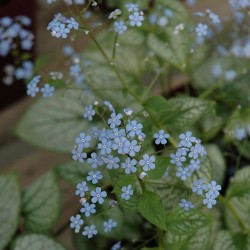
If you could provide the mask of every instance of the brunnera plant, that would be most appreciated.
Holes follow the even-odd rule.
[[[80,210],[69,218],[69,226],[74,234],[76,249],[150,249],[154,250],[173,249],[193,250],[200,249],[241,250],[250,248],[249,228],[250,191],[249,142],[250,128],[249,91],[249,39],[246,32],[250,1],[228,1],[234,17],[225,19],[209,9],[190,14],[181,2],[169,0],[149,1],[107,1],[104,6],[102,1],[65,1],[67,11],[63,14],[58,12],[46,28],[56,40],[87,36],[93,43],[79,53],[70,45],[63,48],[68,72],[54,71],[42,76],[39,71],[44,62],[37,59],[32,67],[34,78],[27,73],[27,94],[32,97],[42,95],[24,115],[16,130],[17,135],[34,145],[71,155],[72,160],[56,167],[56,174],[76,187],[75,195],[79,197]],[[27,221],[27,227],[31,233],[18,237],[14,244],[14,249],[27,244],[36,244],[52,226],[56,219],[47,219],[55,213],[44,208],[35,218]],[[16,47],[15,22],[20,22],[20,18],[13,20],[2,18],[0,22],[3,27],[0,32],[7,34],[1,42],[0,56],[4,56],[10,51],[15,54]],[[5,221],[7,217],[13,219],[11,230],[6,232],[6,241],[3,247],[8,244],[17,227],[21,209],[31,206],[33,195],[27,195],[23,206],[18,202],[12,206],[17,208],[13,216],[1,216],[0,221]],[[21,72],[12,65],[12,71],[7,71],[9,82]],[[110,7],[111,11],[105,14],[105,18],[97,13],[103,6]],[[184,79],[180,84],[173,80],[179,75]],[[45,218],[49,225],[42,226],[40,218]],[[53,242],[46,249],[56,249]],[[197,1],[186,1],[191,6]],[[25,56],[20,63],[25,63]],[[51,4],[56,1],[46,1]],[[24,36],[20,34],[21,42]]]

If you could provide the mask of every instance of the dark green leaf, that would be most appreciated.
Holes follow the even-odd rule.
[[[169,159],[171,158],[167,157],[156,156],[155,169],[149,171],[148,174],[148,178],[151,179],[158,179],[162,177],[166,171],[167,167],[168,167],[169,161]]]
[[[142,195],[141,197],[140,195],[139,201],[138,208],[141,215],[151,223],[160,228],[164,230],[166,229],[165,220],[165,211],[162,200],[161,199],[158,194],[148,191],[144,191]]]
[[[20,210],[20,192],[18,183],[17,176],[12,174],[13,175],[4,175],[0,176],[0,232],[0,249],[5,249],[5,248],[10,241],[15,232],[18,225],[18,222]]]
[[[166,224],[167,230],[176,235],[180,235],[193,233],[195,232],[199,229],[209,224],[210,223],[210,219],[202,213],[199,211],[195,210],[185,211],[179,208],[167,213],[166,218]]]
[[[59,215],[60,209],[60,194],[58,185],[55,176],[52,171],[44,175],[37,180],[24,190],[23,194],[22,207],[22,211],[24,215],[25,221],[25,226],[27,230],[34,232],[44,232],[49,230],[53,226]]]

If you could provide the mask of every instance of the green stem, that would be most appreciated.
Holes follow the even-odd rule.
[[[242,219],[239,215],[238,213],[230,201],[226,198],[220,195],[218,198],[218,202],[219,200],[231,214],[234,218],[243,231],[247,230],[246,229],[246,227]]]
[[[204,99],[214,92],[220,85],[219,83],[216,83],[212,85],[199,95],[200,100],[201,99]]]

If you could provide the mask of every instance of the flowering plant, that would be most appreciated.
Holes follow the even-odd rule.
[[[249,105],[250,92],[248,78],[249,74],[248,63],[249,38],[244,35],[244,25],[250,5],[249,1],[228,1],[234,15],[231,20],[223,20],[213,11],[208,9],[193,13],[193,19],[181,2],[171,0],[122,2],[116,2],[104,24],[100,23],[100,18],[95,12],[101,3],[94,1],[66,1],[67,13],[58,13],[46,28],[56,40],[85,35],[94,43],[78,54],[71,45],[62,48],[69,68],[68,75],[59,71],[41,76],[38,71],[27,83],[27,94],[32,97],[42,95],[23,117],[16,130],[17,135],[32,144],[52,150],[71,154],[71,160],[56,167],[56,174],[76,187],[75,194],[79,199],[79,210],[69,218],[69,226],[75,234],[75,242],[79,249],[150,249],[154,250],[173,249],[193,250],[200,249],[241,250],[250,248],[249,223],[250,168],[247,164],[249,157],[250,114]],[[32,209],[26,209],[28,228],[34,233],[46,232],[54,222],[53,208],[49,215],[37,213],[35,218],[29,213]],[[12,39],[0,41],[0,55],[5,56],[6,47],[13,50]],[[34,235],[16,239],[14,250],[33,239]],[[36,185],[27,190],[26,207],[30,206],[29,193],[35,192]],[[9,80],[20,75],[19,68],[10,72]],[[6,18],[0,20],[4,33],[9,26]],[[53,198],[50,205],[43,204],[45,210],[57,203]],[[227,43],[223,40],[226,36],[236,38]],[[50,249],[62,249],[52,244]],[[176,80],[177,76],[183,79],[179,84]],[[43,215],[49,224],[44,226]],[[196,1],[187,1],[189,5],[194,5]],[[103,31],[96,33],[101,25]],[[32,76],[29,71],[24,78]]]

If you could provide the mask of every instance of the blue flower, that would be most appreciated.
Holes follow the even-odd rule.
[[[220,189],[221,191],[221,186],[219,185],[217,185],[216,181],[213,181],[207,185],[208,192],[210,195],[214,195],[216,198],[219,194]]]
[[[120,154],[124,154],[129,151],[126,150],[125,143],[126,142],[128,141],[126,137],[118,137],[116,138],[115,138],[113,142],[112,149],[117,151]]]
[[[207,206],[207,208],[211,209],[217,202],[216,201],[216,196],[214,195],[212,195],[208,193],[207,194],[206,192],[205,197],[203,200],[203,204]]]
[[[85,222],[82,220],[80,215],[78,214],[75,216],[71,216],[70,219],[71,223],[70,224],[70,228],[75,229],[75,231],[77,234],[80,230],[81,225]]]
[[[158,144],[163,144],[163,145],[167,144],[167,138],[169,138],[169,134],[165,133],[164,130],[160,130],[158,133],[154,134],[154,138],[156,139],[155,142],[155,144],[160,145]]]
[[[192,202],[188,201],[185,199],[181,199],[181,203],[180,201],[179,206],[185,210],[185,211],[189,211],[189,210],[194,208],[194,204],[193,206]]]
[[[88,105],[87,107],[86,105],[83,115],[83,117],[89,119],[87,120],[92,121],[93,119],[94,114],[95,116],[95,110],[94,110],[92,105]]]
[[[81,133],[80,132],[79,137],[76,138],[75,141],[77,143],[78,147],[85,148],[89,148],[90,146],[91,136],[87,135],[84,134],[86,133]]]
[[[190,153],[188,155],[190,158],[197,159],[199,155],[200,154],[202,149],[200,144],[199,143],[197,144],[196,145],[191,147],[190,149]]]
[[[208,32],[208,27],[207,25],[202,23],[198,23],[196,27],[195,26],[195,31],[198,37],[203,37],[207,36]]]
[[[121,129],[115,128],[111,131],[113,132],[110,134],[110,138],[113,139],[121,137],[125,137],[126,135],[125,129]]]
[[[188,179],[187,178],[191,176],[191,173],[189,168],[188,167],[182,168],[183,167],[178,167],[178,172],[177,170],[176,176],[182,178],[180,179],[184,181]]]
[[[193,190],[193,192],[198,194],[199,195],[203,195],[203,191],[207,189],[207,188],[206,184],[204,184],[202,179],[200,179],[198,180],[193,182],[192,192]]]
[[[186,157],[182,155],[178,150],[176,153],[176,154],[171,153],[170,155],[171,159],[170,162],[178,167],[181,167],[183,162],[187,161],[186,160]]]
[[[73,149],[72,152],[72,159],[76,161],[80,161],[78,162],[83,163],[85,157],[86,158],[87,158],[87,154],[84,152],[82,152],[83,148],[81,147],[77,147],[77,149]]]
[[[90,204],[87,202],[83,204],[83,206],[80,211],[83,213],[85,213],[85,216],[88,217],[92,214],[96,213],[96,205],[94,204]]]
[[[91,191],[90,195],[92,196],[91,201],[93,203],[95,203],[99,202],[97,203],[102,204],[104,203],[104,199],[103,198],[107,197],[107,195],[106,191],[102,191],[100,187],[97,187],[95,190]]]
[[[31,80],[27,86],[27,94],[32,97],[35,97],[36,95],[39,91],[39,87],[37,85],[40,80],[41,76],[39,75],[37,76],[36,76]]]
[[[70,31],[71,30],[67,27],[66,27],[64,23],[57,22],[55,25],[56,26],[52,28],[52,36],[54,36],[58,38],[62,37],[63,38],[67,38],[67,35]]]
[[[95,235],[97,235],[96,225],[95,227],[95,225],[91,225],[89,226],[85,226],[84,228],[84,232],[83,230],[82,235],[89,237],[87,238],[91,238]]]
[[[48,97],[49,97],[53,96],[55,89],[54,87],[49,85],[47,82],[44,86],[44,87],[41,88],[41,92],[45,98]]]
[[[140,14],[142,13],[136,12],[132,13],[130,16],[129,14],[130,25],[133,26],[138,26],[138,27],[142,26],[142,22],[144,19],[143,15]]]
[[[126,4],[125,6],[128,12],[135,12],[139,11],[139,7],[138,4],[130,3]]]
[[[90,165],[91,163],[91,167],[93,168],[97,168],[97,166],[101,166],[103,163],[102,158],[94,152],[92,153],[91,154],[91,158],[88,158],[87,161]]]
[[[103,155],[107,155],[111,153],[112,149],[111,146],[112,148],[112,142],[109,140],[105,138],[101,140],[101,143],[98,143],[97,147],[100,151],[100,154]]]
[[[117,115],[114,113],[112,113],[110,118],[108,120],[108,124],[109,124],[111,129],[113,129],[121,124],[121,122],[122,114],[117,114]]]
[[[227,70],[225,73],[225,79],[229,81],[231,81],[235,79],[237,75],[235,71],[233,70]]]
[[[124,153],[129,154],[129,156],[134,157],[135,155],[135,153],[139,152],[141,148],[141,146],[137,145],[137,141],[135,140],[134,140],[131,142],[127,140],[124,144]]]
[[[66,20],[66,23],[68,23],[68,28],[72,29],[73,28],[76,30],[80,29],[79,28],[79,24],[75,19],[71,17],[71,18]]]
[[[247,132],[245,128],[243,128],[237,127],[234,131],[234,137],[238,140],[240,141],[246,138],[247,136]]]
[[[103,159],[104,163],[108,164],[106,165],[107,169],[118,169],[119,167],[118,162],[119,164],[120,160],[118,157],[113,157],[112,155],[108,155],[108,157]]]
[[[113,229],[111,228],[115,228],[117,226],[117,222],[112,219],[107,220],[109,221],[103,223],[104,231],[105,232],[109,232]]]
[[[104,105],[105,105],[109,108],[110,112],[115,112],[115,111],[112,105],[109,101],[104,101]]]
[[[155,156],[149,156],[148,154],[144,154],[143,157],[144,158],[140,160],[139,163],[140,166],[143,166],[143,170],[146,172],[150,170],[150,169],[154,169],[155,167]]]
[[[116,243],[111,247],[111,250],[120,250],[121,248],[121,241],[120,241]]]
[[[75,194],[81,196],[79,197],[83,197],[85,196],[85,192],[86,192],[88,191],[88,187],[86,182],[85,181],[81,183],[78,183],[76,187],[77,189],[75,192]]]
[[[101,171],[95,171],[97,172],[91,171],[88,173],[87,179],[86,177],[87,181],[92,181],[92,184],[97,184],[98,182],[98,180],[100,180],[103,178],[103,174],[102,176]]]
[[[125,173],[128,174],[132,173],[131,172],[135,173],[137,169],[136,168],[135,166],[137,162],[135,159],[132,159],[128,157],[125,162],[126,163],[121,163],[121,167],[125,169]]]
[[[81,68],[79,64],[74,64],[70,66],[70,70],[69,74],[74,77],[80,76],[79,75],[81,71]]]
[[[200,168],[200,160],[196,159],[198,160],[193,160],[193,158],[190,162],[189,166],[188,167],[190,170],[191,171],[193,172],[199,170]]]
[[[127,185],[129,186],[124,186],[122,187],[122,191],[121,198],[125,200],[129,200],[133,194],[133,192],[132,185]]]
[[[187,134],[180,134],[179,138],[181,139],[181,140],[178,146],[180,147],[184,146],[182,147],[186,147],[190,148],[191,147],[193,142],[196,142],[196,139],[193,135],[192,137],[192,132],[188,131],[188,132],[185,133]]]
[[[127,26],[125,25],[124,21],[118,21],[114,22],[114,31],[118,33],[120,35],[124,34],[127,30]]]
[[[129,119],[127,126],[126,124],[126,131],[128,134],[128,136],[132,138],[136,136],[134,135],[140,136],[142,133],[142,129],[143,127],[141,123],[139,123],[135,120],[130,121]]]

